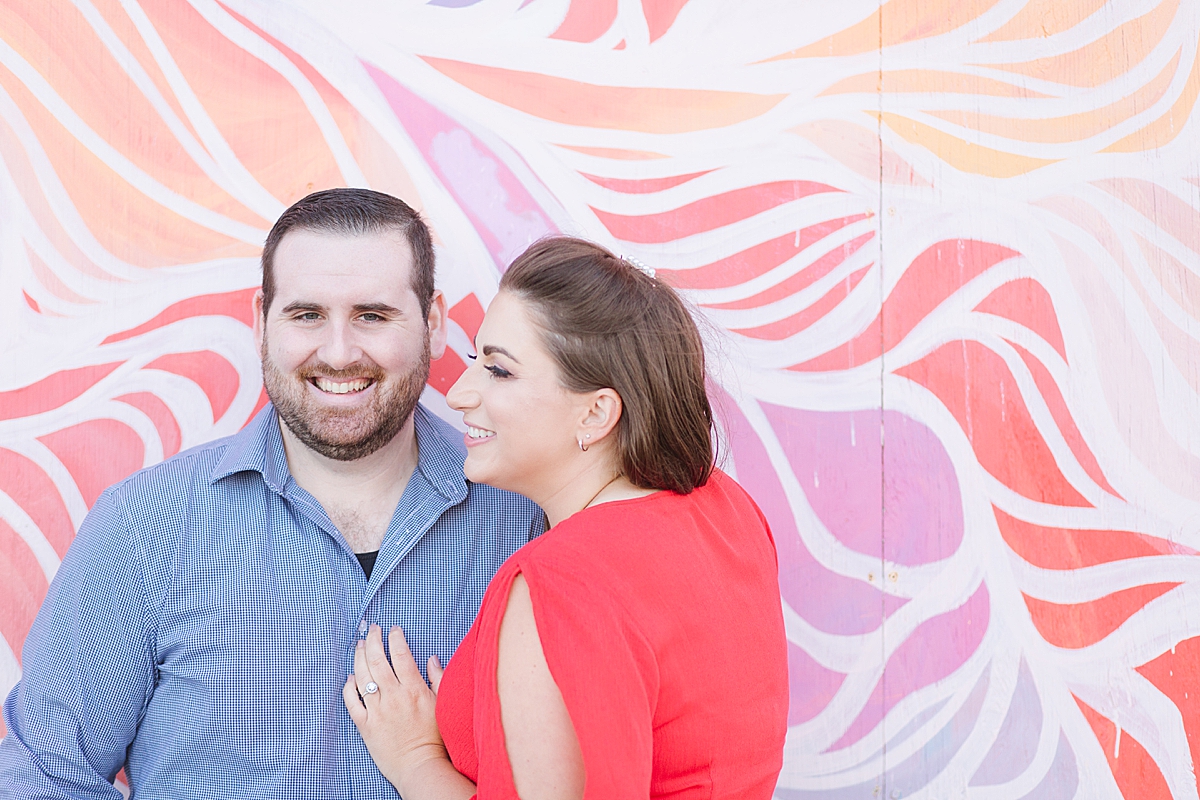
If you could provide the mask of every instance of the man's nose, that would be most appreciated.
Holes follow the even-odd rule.
[[[326,328],[326,336],[318,353],[320,359],[334,369],[342,369],[361,360],[363,356],[363,352],[350,325],[346,322],[332,321]]]

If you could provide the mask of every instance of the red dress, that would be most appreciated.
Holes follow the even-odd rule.
[[[586,798],[771,798],[781,766],[788,706],[787,659],[774,544],[762,514],[737,482],[716,470],[707,484],[686,496],[664,491],[639,498],[601,504],[577,513],[516,552],[500,569],[487,589],[478,618],[447,667],[438,695],[437,722],[456,769],[477,783],[480,800],[516,797],[501,722],[497,685],[498,633],[513,579],[524,574],[546,660],[574,724],[586,768]]]

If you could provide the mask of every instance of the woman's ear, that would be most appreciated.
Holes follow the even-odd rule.
[[[586,445],[598,443],[610,434],[620,420],[623,410],[623,404],[619,394],[611,388],[603,388],[589,393],[584,414],[578,427],[577,438]]]

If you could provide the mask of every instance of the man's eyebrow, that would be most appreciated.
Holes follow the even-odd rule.
[[[353,310],[360,313],[365,312],[376,312],[391,315],[401,315],[400,310],[385,303],[379,302],[373,303],[363,303],[354,305]]]
[[[319,303],[308,301],[294,301],[281,309],[281,314],[290,314],[303,311],[312,311],[321,312],[325,311],[325,306]]]
[[[507,350],[501,347],[493,345],[485,345],[482,349],[482,354],[486,356],[496,353],[502,354],[518,364],[521,362]]]

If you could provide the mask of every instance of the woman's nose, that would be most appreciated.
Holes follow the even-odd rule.
[[[472,374],[476,371],[472,363],[459,377],[446,394],[447,404],[456,411],[465,411],[478,405],[478,393],[473,387],[473,379]]]

